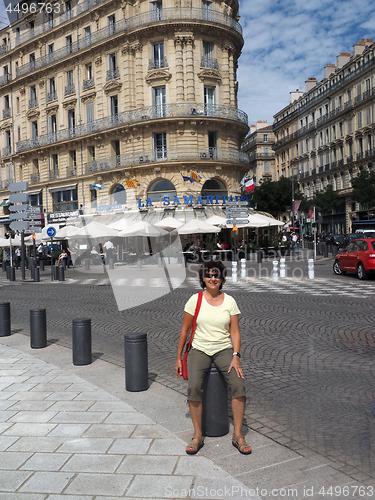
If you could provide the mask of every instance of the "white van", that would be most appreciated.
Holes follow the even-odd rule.
[[[355,234],[359,234],[359,235],[363,234],[364,236],[369,235],[372,233],[375,234],[375,229],[357,229],[355,232]]]

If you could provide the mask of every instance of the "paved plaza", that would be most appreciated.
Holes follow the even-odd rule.
[[[335,276],[332,272],[332,260],[320,257],[315,266],[315,280],[308,280],[306,260],[287,262],[287,277],[274,282],[272,278],[272,263],[266,261],[260,266],[254,262],[248,263],[247,277],[232,283],[229,277],[224,290],[234,296],[241,310],[242,349],[248,400],[245,418],[248,439],[254,450],[250,457],[241,457],[230,444],[230,436],[208,438],[198,457],[185,457],[184,444],[192,437],[185,399],[186,383],[174,376],[173,368],[184,303],[197,288],[196,268],[189,266],[187,278],[182,286],[172,292],[144,305],[119,312],[108,277],[103,273],[86,275],[75,269],[67,270],[65,282],[51,282],[48,267],[38,283],[17,281],[12,284],[0,275],[0,299],[10,301],[12,313],[12,337],[1,338],[2,380],[14,370],[25,388],[1,385],[1,452],[9,465],[0,468],[23,473],[14,475],[24,478],[5,491],[19,491],[18,497],[3,493],[4,498],[34,498],[21,494],[27,484],[41,483],[49,459],[42,453],[51,453],[53,472],[59,477],[69,474],[58,493],[39,490],[35,498],[59,498],[70,494],[72,498],[110,498],[109,490],[92,492],[81,485],[94,484],[100,474],[120,474],[122,483],[113,498],[121,496],[139,498],[178,498],[137,489],[137,483],[153,484],[153,465],[145,468],[146,460],[158,462],[155,444],[159,439],[173,458],[168,463],[173,469],[159,467],[154,475],[163,483],[159,475],[176,476],[178,484],[222,484],[218,480],[249,488],[283,488],[295,486],[299,489],[297,498],[325,498],[318,492],[321,486],[351,486],[350,495],[335,496],[341,498],[365,498],[355,486],[369,488],[375,485],[374,466],[375,395],[373,391],[375,338],[373,325],[375,280],[361,282],[354,276]],[[148,334],[150,389],[142,393],[127,393],[124,388],[124,360],[123,337],[126,332],[144,332]],[[60,413],[80,412],[83,420],[93,412],[107,412],[96,422],[87,422],[80,435],[60,436],[61,442],[53,449],[16,449],[30,439],[35,419],[42,418],[44,428],[43,440],[52,437],[56,426],[74,424],[70,421],[58,422]],[[90,317],[92,322],[94,364],[85,367],[74,367],[71,362],[71,322],[75,317]],[[49,345],[45,350],[29,349],[29,309],[46,307]],[[136,452],[116,451],[115,441],[141,439],[149,439],[149,446]],[[83,443],[90,438],[112,440],[110,446],[92,450]],[[105,456],[103,466],[108,461],[108,472],[83,456],[88,452]],[[41,370],[43,390],[28,385],[35,369]],[[42,405],[22,402],[19,391],[26,400],[34,393],[43,392]],[[142,463],[150,477],[141,480],[142,468],[134,470],[139,460],[135,455],[150,456]],[[69,440],[81,440],[83,450],[69,448]],[[98,399],[84,405],[85,393],[98,394]],[[61,388],[51,386],[56,378],[64,381]],[[72,387],[66,384],[66,376],[79,378],[81,382],[70,380]],[[143,435],[148,424],[152,430],[147,436]],[[74,384],[82,384],[82,390],[74,390]],[[104,409],[100,399],[109,400]],[[207,461],[197,466],[196,458]],[[308,486],[315,489],[313,496],[309,494]],[[126,419],[136,415],[134,423]],[[123,408],[115,416],[117,406]],[[17,457],[20,452],[31,455]]]

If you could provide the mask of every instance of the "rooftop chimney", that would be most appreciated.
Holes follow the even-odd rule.
[[[256,130],[259,130],[263,128],[268,127],[268,123],[267,120],[261,120],[263,121],[258,120],[256,124]]]
[[[349,62],[351,55],[350,53],[340,53],[339,57],[338,55],[337,58],[337,68],[340,69],[346,64]]]
[[[334,73],[336,69],[336,65],[334,64],[327,64],[324,69],[324,79],[330,78],[329,77],[330,75]]]
[[[353,47],[353,57],[362,54],[366,46],[366,41],[364,40],[361,41],[356,43]]]
[[[290,104],[297,100],[302,96],[303,96],[303,92],[296,89],[296,91],[292,92],[290,92]]]
[[[307,78],[309,79],[305,81],[305,91],[306,93],[310,91],[317,83],[317,79],[315,78]]]

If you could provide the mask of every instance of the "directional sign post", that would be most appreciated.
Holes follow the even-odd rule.
[[[51,239],[51,280],[52,282],[54,277],[53,268],[53,237],[55,236],[56,232],[55,228],[52,226],[47,228],[47,234]]]
[[[248,217],[248,201],[235,201],[233,202],[227,202],[227,218],[228,216],[227,224],[231,224],[234,226],[241,224],[244,225],[249,222]],[[237,259],[236,238],[236,232],[234,232],[234,258]]]
[[[29,228],[29,223],[27,220],[28,212],[25,206],[28,207],[29,203],[29,194],[24,192],[24,191],[28,189],[28,182],[20,181],[22,182],[10,183],[7,188],[13,193],[9,197],[9,202],[15,204],[19,203],[21,205],[16,205],[9,211],[14,215],[10,216],[14,221],[10,225],[11,230],[17,230],[21,232],[21,272],[22,280],[25,280],[25,255],[24,234]]]

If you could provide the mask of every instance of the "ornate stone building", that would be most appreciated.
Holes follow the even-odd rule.
[[[295,176],[301,190],[307,198],[312,198],[315,192],[323,190],[329,183],[342,198],[343,204],[334,213],[324,216],[319,229],[334,233],[352,232],[353,221],[361,216],[362,207],[352,200],[352,179],[363,169],[373,169],[375,158],[375,130],[374,115],[375,93],[375,44],[372,39],[365,39],[353,46],[353,53],[341,53],[337,58],[336,64],[328,64],[324,69],[324,79],[319,82],[314,78],[309,78],[306,82],[306,89],[304,93],[298,91],[291,93],[291,103],[274,116],[276,166],[277,176]]]
[[[250,129],[250,133],[246,138],[242,146],[242,151],[247,153],[249,157],[249,169],[246,177],[252,177],[255,184],[259,184],[265,179],[276,180],[275,165],[275,153],[273,149],[275,138],[272,125],[268,125],[268,121],[257,121],[256,125],[251,125]]]
[[[0,59],[3,73],[0,77],[1,161],[0,203],[8,197],[7,185],[12,181],[28,180],[32,204],[46,214],[47,222],[62,221],[80,209],[86,213],[105,210],[172,208],[181,205],[196,205],[220,206],[224,201],[223,196],[238,195],[239,182],[248,168],[248,156],[240,151],[241,142],[248,131],[247,114],[237,109],[237,87],[236,68],[243,43],[237,0],[137,0],[107,1],[87,0],[79,2],[61,0],[51,4],[52,12],[31,12],[30,6],[8,27],[1,31]],[[202,181],[192,183],[182,176],[192,177],[191,171],[200,175]]]

